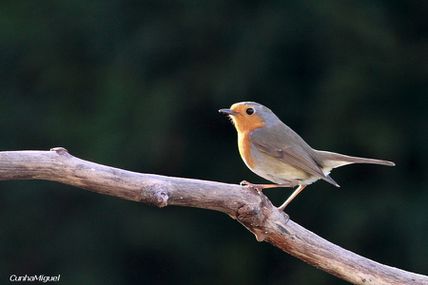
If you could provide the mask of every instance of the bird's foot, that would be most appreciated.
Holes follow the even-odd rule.
[[[263,184],[254,184],[249,182],[245,180],[244,180],[240,182],[240,186],[246,187],[250,189],[251,190],[256,191],[260,194],[263,189],[264,189]]]
[[[250,189],[255,190],[260,193],[262,190],[272,188],[289,187],[293,187],[292,184],[288,183],[278,184],[254,184],[249,182],[245,180],[244,180],[240,182],[240,185],[246,187]]]

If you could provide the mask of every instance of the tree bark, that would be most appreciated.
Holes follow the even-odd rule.
[[[264,194],[238,185],[217,182],[138,173],[102,165],[80,159],[71,155],[63,148],[54,148],[49,151],[8,151],[0,152],[0,180],[26,180],[33,179],[54,181],[74,186],[102,194],[162,207],[173,205],[209,209],[225,213],[239,222],[255,235],[258,241],[266,241],[309,264],[347,281],[356,284],[428,284],[428,276],[421,275],[378,263],[342,248],[318,236],[289,219],[286,213],[277,210]]]

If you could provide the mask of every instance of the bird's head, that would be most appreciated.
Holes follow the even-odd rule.
[[[267,125],[271,125],[278,122],[279,120],[273,112],[268,108],[258,103],[254,102],[241,102],[233,104],[229,109],[220,109],[219,112],[228,115],[231,119],[238,133],[251,131],[255,129],[263,127]]]

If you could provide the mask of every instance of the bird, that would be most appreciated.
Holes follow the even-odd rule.
[[[246,166],[257,175],[274,183],[272,184],[254,184],[244,180],[239,184],[255,189],[260,192],[264,189],[280,187],[297,187],[283,204],[277,208],[281,211],[309,185],[319,180],[323,180],[339,188],[340,186],[330,175],[332,169],[343,166],[356,163],[375,164],[389,166],[395,166],[394,162],[378,159],[359,157],[314,149],[300,136],[282,121],[267,107],[259,103],[247,101],[235,103],[231,107],[217,110],[229,117],[237,131],[238,137],[238,147],[240,155]]]

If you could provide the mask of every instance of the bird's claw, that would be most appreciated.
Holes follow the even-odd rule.
[[[246,187],[252,190],[254,190],[258,192],[258,194],[259,192],[260,194],[263,189],[263,187],[259,185],[251,183],[245,180],[244,180],[240,182],[240,186]]]

